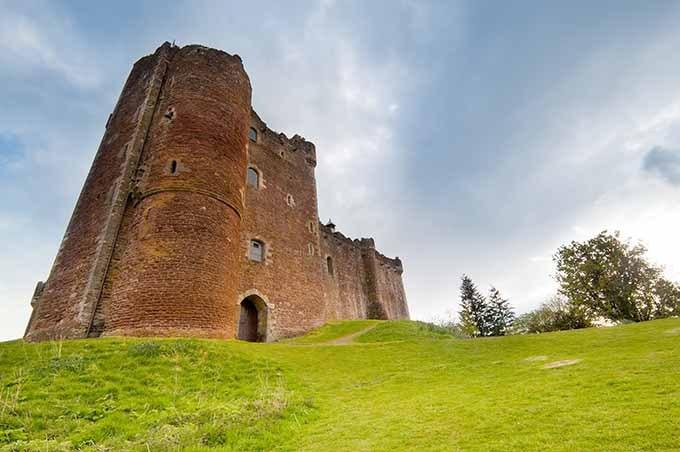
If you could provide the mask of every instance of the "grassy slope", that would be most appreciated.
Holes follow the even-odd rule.
[[[257,344],[212,341],[107,339],[44,344],[0,343],[0,450],[25,450],[67,450],[74,446],[94,450],[158,450],[218,448],[226,450],[523,450],[680,450],[680,320],[674,319],[611,328],[493,339],[450,340],[414,322],[374,322],[375,327],[350,345],[332,346],[322,343],[373,325],[361,322],[332,324],[309,338],[278,344]],[[547,369],[544,364],[563,359],[581,359],[576,365]]]

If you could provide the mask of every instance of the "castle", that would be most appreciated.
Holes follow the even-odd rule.
[[[47,281],[38,283],[32,301],[33,310],[24,338],[31,341],[121,335],[142,336],[185,336],[270,341],[301,334],[334,319],[407,319],[409,315],[402,280],[402,261],[385,257],[376,250],[373,239],[351,240],[335,230],[335,225],[319,223],[315,180],[316,146],[297,135],[290,138],[270,130],[251,108],[251,85],[239,56],[197,45],[178,47],[165,42],[155,53],[136,61],[106,126],[106,130],[74,210]]]

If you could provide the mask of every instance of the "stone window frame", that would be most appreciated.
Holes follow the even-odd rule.
[[[262,240],[256,239],[250,239],[248,245],[248,258],[250,261],[260,263],[265,262],[266,258],[266,254],[267,248],[266,244]],[[259,249],[259,256],[256,255],[256,249]]]
[[[175,158],[170,158],[172,159],[168,160],[163,171],[165,175],[173,176],[178,176],[180,172],[184,169],[183,165],[181,161]]]
[[[257,143],[258,141],[258,132],[256,128],[251,126],[248,131],[248,139],[250,142]]]
[[[310,242],[309,241],[307,252],[308,256],[314,256],[316,253],[316,248],[314,244]]]
[[[245,245],[245,258],[250,262],[254,264],[263,264],[268,265],[272,263],[273,261],[272,257],[273,253],[273,246],[271,241],[259,235],[249,235],[245,240],[244,247]],[[253,260],[250,255],[251,245],[252,242],[257,242],[261,243],[263,248],[262,253],[262,261]]]
[[[263,179],[263,172],[255,165],[251,164],[247,166],[246,177],[246,186],[250,187],[257,190],[264,188]],[[249,172],[252,170],[257,176],[257,180],[255,186],[249,183]]]

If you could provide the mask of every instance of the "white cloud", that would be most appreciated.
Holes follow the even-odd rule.
[[[81,43],[85,41],[73,32],[71,25],[52,8],[42,3],[25,4],[21,7],[17,4],[6,2],[0,5],[0,68],[0,73],[13,72],[21,76],[32,76],[35,71],[40,70],[50,71],[58,74],[70,83],[84,88],[96,86],[100,79],[99,72],[85,54],[89,53]],[[24,5],[29,8],[29,13],[22,11]]]

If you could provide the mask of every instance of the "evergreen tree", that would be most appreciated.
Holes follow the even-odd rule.
[[[466,335],[473,337],[484,336],[488,335],[488,328],[487,323],[488,311],[485,298],[479,292],[473,282],[465,273],[462,277],[461,288],[461,298],[459,315],[462,329]]]
[[[486,321],[487,325],[487,335],[492,336],[502,336],[506,334],[512,325],[515,318],[514,313],[510,305],[508,300],[503,298],[500,293],[495,287],[491,287],[487,304],[487,317]]]

